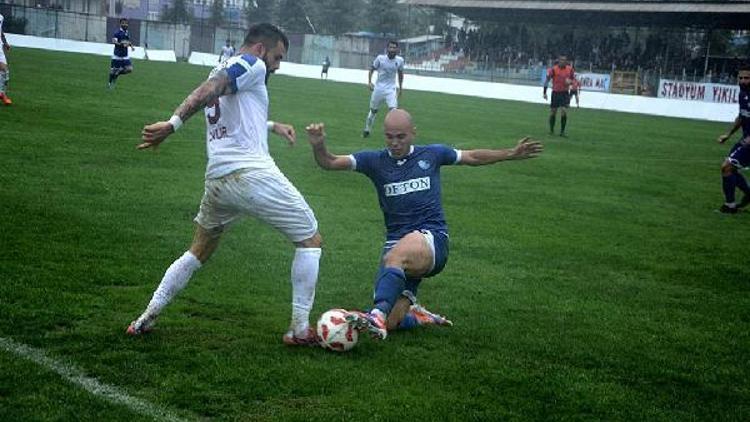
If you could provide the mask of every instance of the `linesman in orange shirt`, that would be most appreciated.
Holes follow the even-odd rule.
[[[565,136],[565,132],[567,120],[567,108],[570,102],[570,96],[569,89],[575,79],[575,73],[573,67],[569,64],[565,55],[561,55],[558,59],[557,63],[548,70],[543,90],[543,98],[547,100],[547,90],[550,80],[552,80],[552,94],[549,121],[550,134],[554,133],[555,122],[558,108],[561,108],[561,125],[560,136]]]

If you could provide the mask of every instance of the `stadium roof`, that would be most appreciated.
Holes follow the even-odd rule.
[[[577,25],[630,26],[690,26],[731,29],[747,29],[750,21],[750,1],[739,0],[719,1],[702,1],[698,0],[676,1],[641,0],[629,1],[605,0],[596,1],[508,0],[401,0],[405,4],[440,8],[476,21],[502,21]]]

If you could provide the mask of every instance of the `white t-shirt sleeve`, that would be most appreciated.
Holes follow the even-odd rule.
[[[380,62],[379,59],[381,57],[377,56],[374,60],[372,64],[372,68],[374,69],[378,69],[379,67]]]
[[[229,78],[232,92],[246,91],[252,89],[257,83],[264,83],[266,69],[263,61],[250,54],[246,54],[232,59],[232,61],[227,67],[227,71]]]
[[[403,71],[404,67],[404,59],[401,57],[399,57],[398,64],[398,69],[399,71]]]

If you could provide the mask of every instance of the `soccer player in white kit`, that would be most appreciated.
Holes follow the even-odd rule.
[[[269,100],[266,85],[269,75],[277,69],[289,46],[288,38],[274,25],[263,23],[250,27],[238,55],[213,69],[208,79],[192,92],[175,111],[169,120],[144,126],[140,149],[156,147],[181,126],[182,122],[199,110],[204,109],[207,126],[207,149],[208,159],[204,194],[196,218],[196,231],[190,248],[168,268],[145,311],[126,329],[129,335],[138,335],[149,331],[161,311],[188,282],[192,274],[204,264],[214,251],[225,228],[242,216],[252,216],[269,224],[284,234],[297,247],[291,269],[291,279],[293,291],[292,320],[288,331],[282,338],[286,345],[317,345],[315,330],[309,326],[309,314],[313,304],[318,275],[322,241],[314,214],[300,193],[279,170],[268,151],[267,131],[271,130],[292,144],[297,140],[294,128],[289,125],[267,121]]]
[[[398,107],[398,99],[401,95],[403,83],[403,77],[404,61],[403,57],[397,55],[399,49],[398,42],[391,40],[387,46],[387,54],[381,54],[376,57],[368,74],[368,87],[372,92],[370,100],[370,109],[367,116],[362,137],[368,137],[375,120],[378,109],[384,101],[390,111]],[[372,75],[377,69],[378,77],[375,85],[372,84]],[[398,76],[398,86],[396,86],[396,76]]]
[[[7,41],[3,29],[4,16],[0,13],[0,101],[5,105],[12,105],[12,100],[8,97],[6,92],[7,88],[7,83],[9,79],[9,70],[5,53],[6,51],[10,50],[10,45]]]
[[[219,62],[222,63],[230,59],[235,53],[234,47],[231,44],[229,39],[226,40],[226,45],[222,47],[219,58]]]

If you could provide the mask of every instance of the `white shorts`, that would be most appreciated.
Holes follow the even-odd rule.
[[[318,224],[313,212],[300,193],[276,166],[265,170],[240,170],[217,179],[206,179],[205,189],[198,214],[193,221],[207,230],[222,229],[244,215],[251,216],[267,223],[281,232],[293,242],[299,242],[310,238],[318,231]]]
[[[7,61],[4,50],[4,48],[0,43],[0,63],[6,64],[7,66]]]
[[[396,87],[392,89],[382,90],[375,89],[372,93],[370,101],[370,110],[377,110],[384,101],[389,109],[398,108],[397,93]]]

